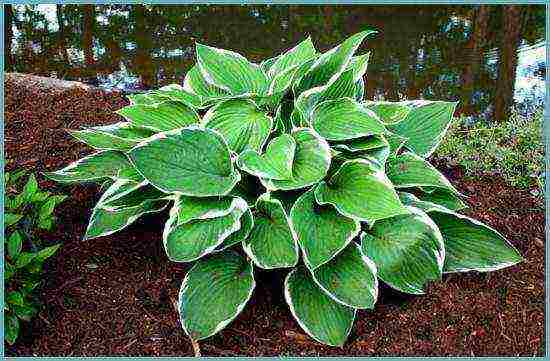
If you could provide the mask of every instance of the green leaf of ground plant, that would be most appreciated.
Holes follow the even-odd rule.
[[[138,104],[125,107],[116,112],[130,121],[132,126],[146,128],[156,132],[167,131],[188,126],[197,123],[200,119],[197,113],[190,107],[180,102],[166,101],[152,105],[146,105]]]
[[[213,130],[194,127],[188,127],[168,132],[160,133],[132,149],[129,154],[134,165],[145,178],[153,185],[166,193],[175,192],[191,196],[216,196],[228,194],[240,179],[240,175],[234,168],[227,144],[221,135]]]
[[[314,191],[315,190],[311,189],[298,198],[292,207],[290,214],[292,226],[297,235],[298,241],[303,254],[305,264],[310,270],[314,270],[320,266],[328,262],[347,246],[355,236],[359,234],[361,228],[359,222],[350,218],[342,216],[331,206],[320,206],[315,202]]]
[[[366,107],[376,113],[383,123],[389,125],[398,123],[404,120],[408,115],[411,111],[413,109],[404,102],[377,101],[368,101],[364,103],[365,107]]]
[[[362,250],[376,265],[378,270],[378,277],[393,288],[406,293],[417,294],[423,294],[425,284],[430,280],[437,280],[441,279],[443,264],[445,257],[445,249],[442,236],[436,224],[424,212],[417,208],[408,206],[409,214],[394,217],[378,221],[366,232],[361,234]]]
[[[254,279],[253,268],[251,263],[234,251],[225,251],[210,256],[197,262],[189,271],[184,279],[180,289],[178,306],[181,323],[186,334],[194,340],[199,340],[207,338],[217,333],[229,324],[242,310],[251,297],[256,284]]]
[[[7,247],[8,254],[12,260],[16,259],[20,252],[21,252],[23,239],[19,231],[15,230],[8,238]]]
[[[249,173],[258,177],[271,179],[286,180],[292,178],[292,168],[296,147],[296,143],[293,137],[287,134],[282,135],[273,139],[267,146],[265,154],[261,155],[257,152],[253,150],[248,150],[239,155],[238,162],[239,168]]]
[[[145,128],[141,128],[133,126],[128,122],[121,122],[105,126],[94,127],[82,130],[70,130],[69,133],[75,138],[98,150],[116,150],[127,151],[144,139],[153,135],[155,131]]]
[[[345,342],[352,328],[356,312],[355,309],[345,306],[335,301],[319,288],[305,267],[299,266],[288,274],[285,280],[284,288],[286,301],[290,308],[292,314],[300,326],[306,333],[319,342],[332,346],[342,346]]]

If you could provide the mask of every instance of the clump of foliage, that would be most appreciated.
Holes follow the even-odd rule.
[[[55,222],[53,212],[56,206],[67,197],[63,195],[54,195],[49,192],[40,190],[35,177],[31,174],[22,188],[19,186],[25,171],[18,171],[12,174],[5,172],[5,179],[4,250],[4,281],[6,292],[4,307],[4,338],[9,344],[13,344],[18,337],[20,326],[20,320],[29,321],[38,312],[40,303],[34,291],[42,282],[43,265],[46,259],[54,255],[61,244],[46,246],[39,238],[40,232],[51,230]]]
[[[449,134],[439,147],[435,155],[444,159],[453,164],[461,165],[465,170],[467,176],[475,176],[480,174],[501,175],[510,185],[528,189],[537,188],[538,194],[542,197],[544,193],[543,179],[544,175],[544,150],[542,132],[543,110],[540,109],[530,116],[524,116],[515,111],[508,121],[487,123],[479,121],[469,124],[462,117],[452,124]]]
[[[117,111],[126,121],[107,126],[72,131],[73,135],[98,151],[48,176],[60,182],[102,181],[110,179],[110,185],[94,208],[85,237],[89,239],[119,231],[144,214],[171,207],[162,238],[168,258],[175,262],[196,262],[182,282],[178,304],[182,326],[191,339],[200,340],[218,333],[240,313],[255,289],[254,269],[290,269],[283,288],[286,300],[298,324],[316,340],[329,345],[342,345],[350,332],[357,309],[372,309],[377,299],[379,279],[401,292],[421,295],[427,282],[440,279],[444,272],[491,271],[518,263],[522,257],[497,231],[456,212],[465,207],[458,190],[425,159],[435,150],[450,124],[456,103],[437,101],[380,102],[364,101],[364,78],[370,53],[354,55],[363,40],[374,32],[364,30],[323,54],[317,51],[309,38],[282,54],[256,65],[235,52],[196,44],[197,64],[187,73],[183,86],[171,85],[144,94],[129,96],[132,104]]]

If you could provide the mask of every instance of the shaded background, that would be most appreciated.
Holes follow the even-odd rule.
[[[186,72],[193,64],[195,41],[240,52],[257,62],[292,46],[307,35],[311,35],[318,49],[324,51],[340,42],[346,37],[369,26],[379,29],[381,34],[363,45],[361,51],[372,50],[372,55],[367,76],[367,97],[391,100],[418,98],[460,100],[459,113],[498,120],[507,118],[514,102],[524,114],[541,105],[544,94],[545,59],[544,38],[545,9],[543,5],[525,6],[509,5],[447,6],[300,6],[236,5],[230,6],[52,5],[5,5],[5,28],[6,70],[77,80],[107,88],[117,88],[128,92],[156,87],[175,82],[181,83]]]

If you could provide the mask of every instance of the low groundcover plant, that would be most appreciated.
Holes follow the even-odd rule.
[[[373,309],[378,293],[378,279],[404,293],[422,294],[427,281],[440,279],[445,272],[492,271],[518,263],[523,258],[497,231],[457,212],[465,207],[458,190],[426,160],[440,142],[450,124],[456,103],[439,101],[365,102],[363,81],[370,53],[354,55],[363,40],[376,31],[369,30],[353,35],[338,46],[320,54],[309,37],[283,54],[256,64],[234,52],[196,43],[196,63],[186,75],[183,86],[175,84],[141,94],[129,96],[132,104],[117,111],[126,120],[115,124],[74,131],[70,134],[98,151],[48,176],[59,182],[107,181],[106,189],[93,211],[85,236],[86,240],[118,232],[145,214],[171,207],[162,238],[168,258],[175,262],[196,262],[182,282],[178,306],[183,329],[194,340],[206,339],[220,331],[241,312],[255,289],[254,269],[289,268],[283,290],[291,312],[303,330],[321,343],[341,347],[351,330],[357,309]]]

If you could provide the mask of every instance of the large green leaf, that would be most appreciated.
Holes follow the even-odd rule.
[[[413,294],[424,294],[424,284],[430,280],[440,280],[442,273],[443,264],[445,257],[445,250],[442,236],[437,226],[426,213],[417,208],[407,206],[410,214],[398,216],[378,221],[367,232],[361,234],[363,253],[373,260],[378,270],[378,277],[392,287],[400,291]]]
[[[367,36],[377,32],[372,30],[368,30],[353,35],[347,39],[341,44],[334,48],[320,55],[318,59],[312,64],[305,74],[295,86],[294,93],[297,95],[306,90],[319,86],[325,85],[336,79],[344,71],[358,47]]]
[[[287,134],[282,135],[273,139],[267,146],[265,154],[261,155],[257,152],[253,150],[247,150],[240,154],[237,163],[240,168],[250,174],[263,178],[284,180],[292,178],[292,168],[296,147],[296,143],[293,137]]]
[[[190,262],[198,259],[211,252],[232,234],[238,231],[241,227],[240,219],[249,207],[243,199],[236,197],[232,199],[229,208],[225,209],[227,203],[222,199],[217,207],[213,206],[211,211],[196,212],[192,220],[186,211],[192,209],[196,210],[203,207],[203,204],[186,206],[186,204],[196,202],[200,203],[201,199],[194,199],[190,197],[178,198],[170,212],[170,217],[165,226],[163,234],[163,241],[166,253],[170,260],[176,262]]]
[[[82,130],[70,130],[69,133],[75,138],[96,149],[103,150],[116,150],[127,151],[133,147],[142,140],[151,136],[155,133],[152,130],[133,126],[128,122],[120,122],[111,125],[94,127]]]
[[[440,209],[434,209],[428,214],[438,226],[443,236],[446,254],[444,266],[444,272],[456,272],[477,271],[484,272],[497,270],[517,264],[523,260],[518,251],[498,232],[492,228],[466,216],[450,211],[443,211]]]
[[[117,111],[116,112],[130,121],[133,126],[145,128],[158,132],[171,130],[188,126],[197,123],[200,119],[195,110],[183,103],[174,101],[165,101],[152,105],[147,105],[139,104],[127,106]]]
[[[380,135],[376,135],[372,136],[364,137],[344,141],[336,142],[332,144],[332,148],[341,151],[352,153],[358,153],[367,151],[388,146],[388,143],[384,137]]]
[[[375,112],[379,117],[383,123],[389,125],[398,123],[405,119],[408,116],[412,109],[406,102],[375,101],[374,101],[367,101],[363,104],[368,108]]]
[[[254,218],[250,209],[248,209],[243,215],[240,220],[240,229],[232,234],[225,238],[223,242],[215,248],[215,251],[219,251],[224,250],[233,246],[245,240],[249,235],[254,225]]]
[[[85,234],[84,239],[91,239],[112,234],[125,228],[134,222],[144,214],[163,211],[167,204],[165,197],[153,198],[145,198],[138,202],[124,206],[114,206],[109,202],[113,202],[127,195],[132,192],[139,192],[145,183],[138,183],[127,180],[116,180],[104,193],[94,208]]]
[[[53,172],[45,172],[44,174],[49,178],[55,181],[64,183],[94,181],[102,180],[108,178],[115,178],[120,171],[132,171],[134,168],[125,154],[121,152],[108,150],[94,153],[68,165],[68,166],[60,170]]]
[[[251,297],[255,286],[252,264],[234,251],[224,251],[197,262],[189,271],[183,281],[180,289],[178,307],[181,323],[184,330],[192,339],[197,340],[208,338],[221,330],[237,317]]]
[[[315,184],[325,177],[330,166],[330,148],[327,142],[316,133],[310,129],[304,128],[299,128],[293,131],[291,135],[296,143],[296,147],[292,169],[292,175],[291,179],[287,180],[261,179],[262,184],[269,190],[283,190],[300,189]]]
[[[267,73],[272,79],[278,74],[282,73],[290,69],[300,65],[315,56],[316,50],[312,42],[310,37],[308,37],[293,48],[282,54],[274,60],[273,64],[269,68]]]
[[[352,70],[354,83],[360,81],[366,73],[370,56],[370,52],[360,55],[352,57],[345,70]]]
[[[406,152],[395,157],[389,158],[387,165],[387,175],[396,188],[421,187],[436,187],[457,194],[459,193],[446,178],[433,166],[429,162],[417,155],[409,152]]]
[[[431,202],[445,207],[451,210],[456,211],[464,209],[468,207],[466,203],[459,198],[455,193],[449,191],[441,188],[436,188],[431,192],[427,192],[420,194],[418,194],[418,198],[423,201]]]
[[[313,270],[328,262],[347,246],[355,236],[359,235],[360,229],[360,222],[341,215],[331,206],[320,206],[315,202],[314,191],[313,189],[301,195],[291,208],[290,216],[293,228],[297,234],[298,242],[303,253],[305,263],[308,268]]]
[[[390,126],[390,130],[408,139],[405,145],[410,149],[417,154],[423,157],[427,157],[433,153],[443,138],[452,121],[452,117],[458,102],[428,101],[412,101],[403,104],[413,107],[404,120]]]
[[[313,128],[323,137],[328,140],[337,141],[359,138],[384,133],[386,129],[374,113],[351,99],[347,98],[332,100],[323,102],[317,105],[314,109],[311,116],[311,123]]]
[[[206,81],[229,92],[234,95],[241,94],[252,94],[263,95],[267,93],[269,82],[268,77],[258,65],[250,62],[243,56],[237,53],[204,45],[197,43],[196,47],[197,63],[202,74]]]
[[[322,343],[332,346],[342,346],[345,342],[352,328],[356,312],[355,309],[345,306],[335,301],[319,288],[305,267],[300,266],[289,273],[285,280],[285,298],[294,317],[303,330],[313,338]]]
[[[175,192],[191,196],[215,196],[228,194],[234,186],[240,179],[240,175],[234,168],[227,143],[219,133],[209,129],[203,129],[193,126],[157,134],[132,149],[129,154],[132,161],[141,174],[151,183],[166,193]]]
[[[327,182],[321,181],[315,190],[315,196],[318,203],[323,204],[332,204],[343,215],[371,224],[378,220],[408,213],[407,209],[401,203],[391,183],[385,175],[382,169],[374,163],[366,160],[346,161],[332,177]]]
[[[194,108],[201,108],[204,100],[202,96],[194,93],[190,90],[185,88],[178,84],[170,84],[151,92],[155,96],[169,100],[175,101],[182,102]]]
[[[206,128],[214,129],[223,135],[229,146],[234,152],[239,153],[248,148],[257,151],[261,150],[270,133],[272,126],[272,118],[260,110],[253,101],[242,99],[232,99],[220,103],[208,111],[203,118],[203,123]]]
[[[296,265],[299,255],[297,241],[289,220],[280,201],[270,197],[269,193],[266,193],[257,200],[254,210],[254,225],[247,238],[243,242],[243,248],[247,254],[254,262],[259,267],[265,269],[292,267]]]
[[[226,98],[230,96],[229,92],[221,88],[207,82],[204,78],[200,71],[198,66],[194,65],[187,73],[184,80],[184,84],[183,88],[190,92],[196,94],[202,98],[203,104],[208,103],[213,100]]]
[[[378,296],[378,289],[377,272],[375,264],[367,257],[362,252],[361,247],[353,242],[330,261],[313,271],[313,277],[316,282],[331,298],[344,305],[358,309],[373,308]]]

